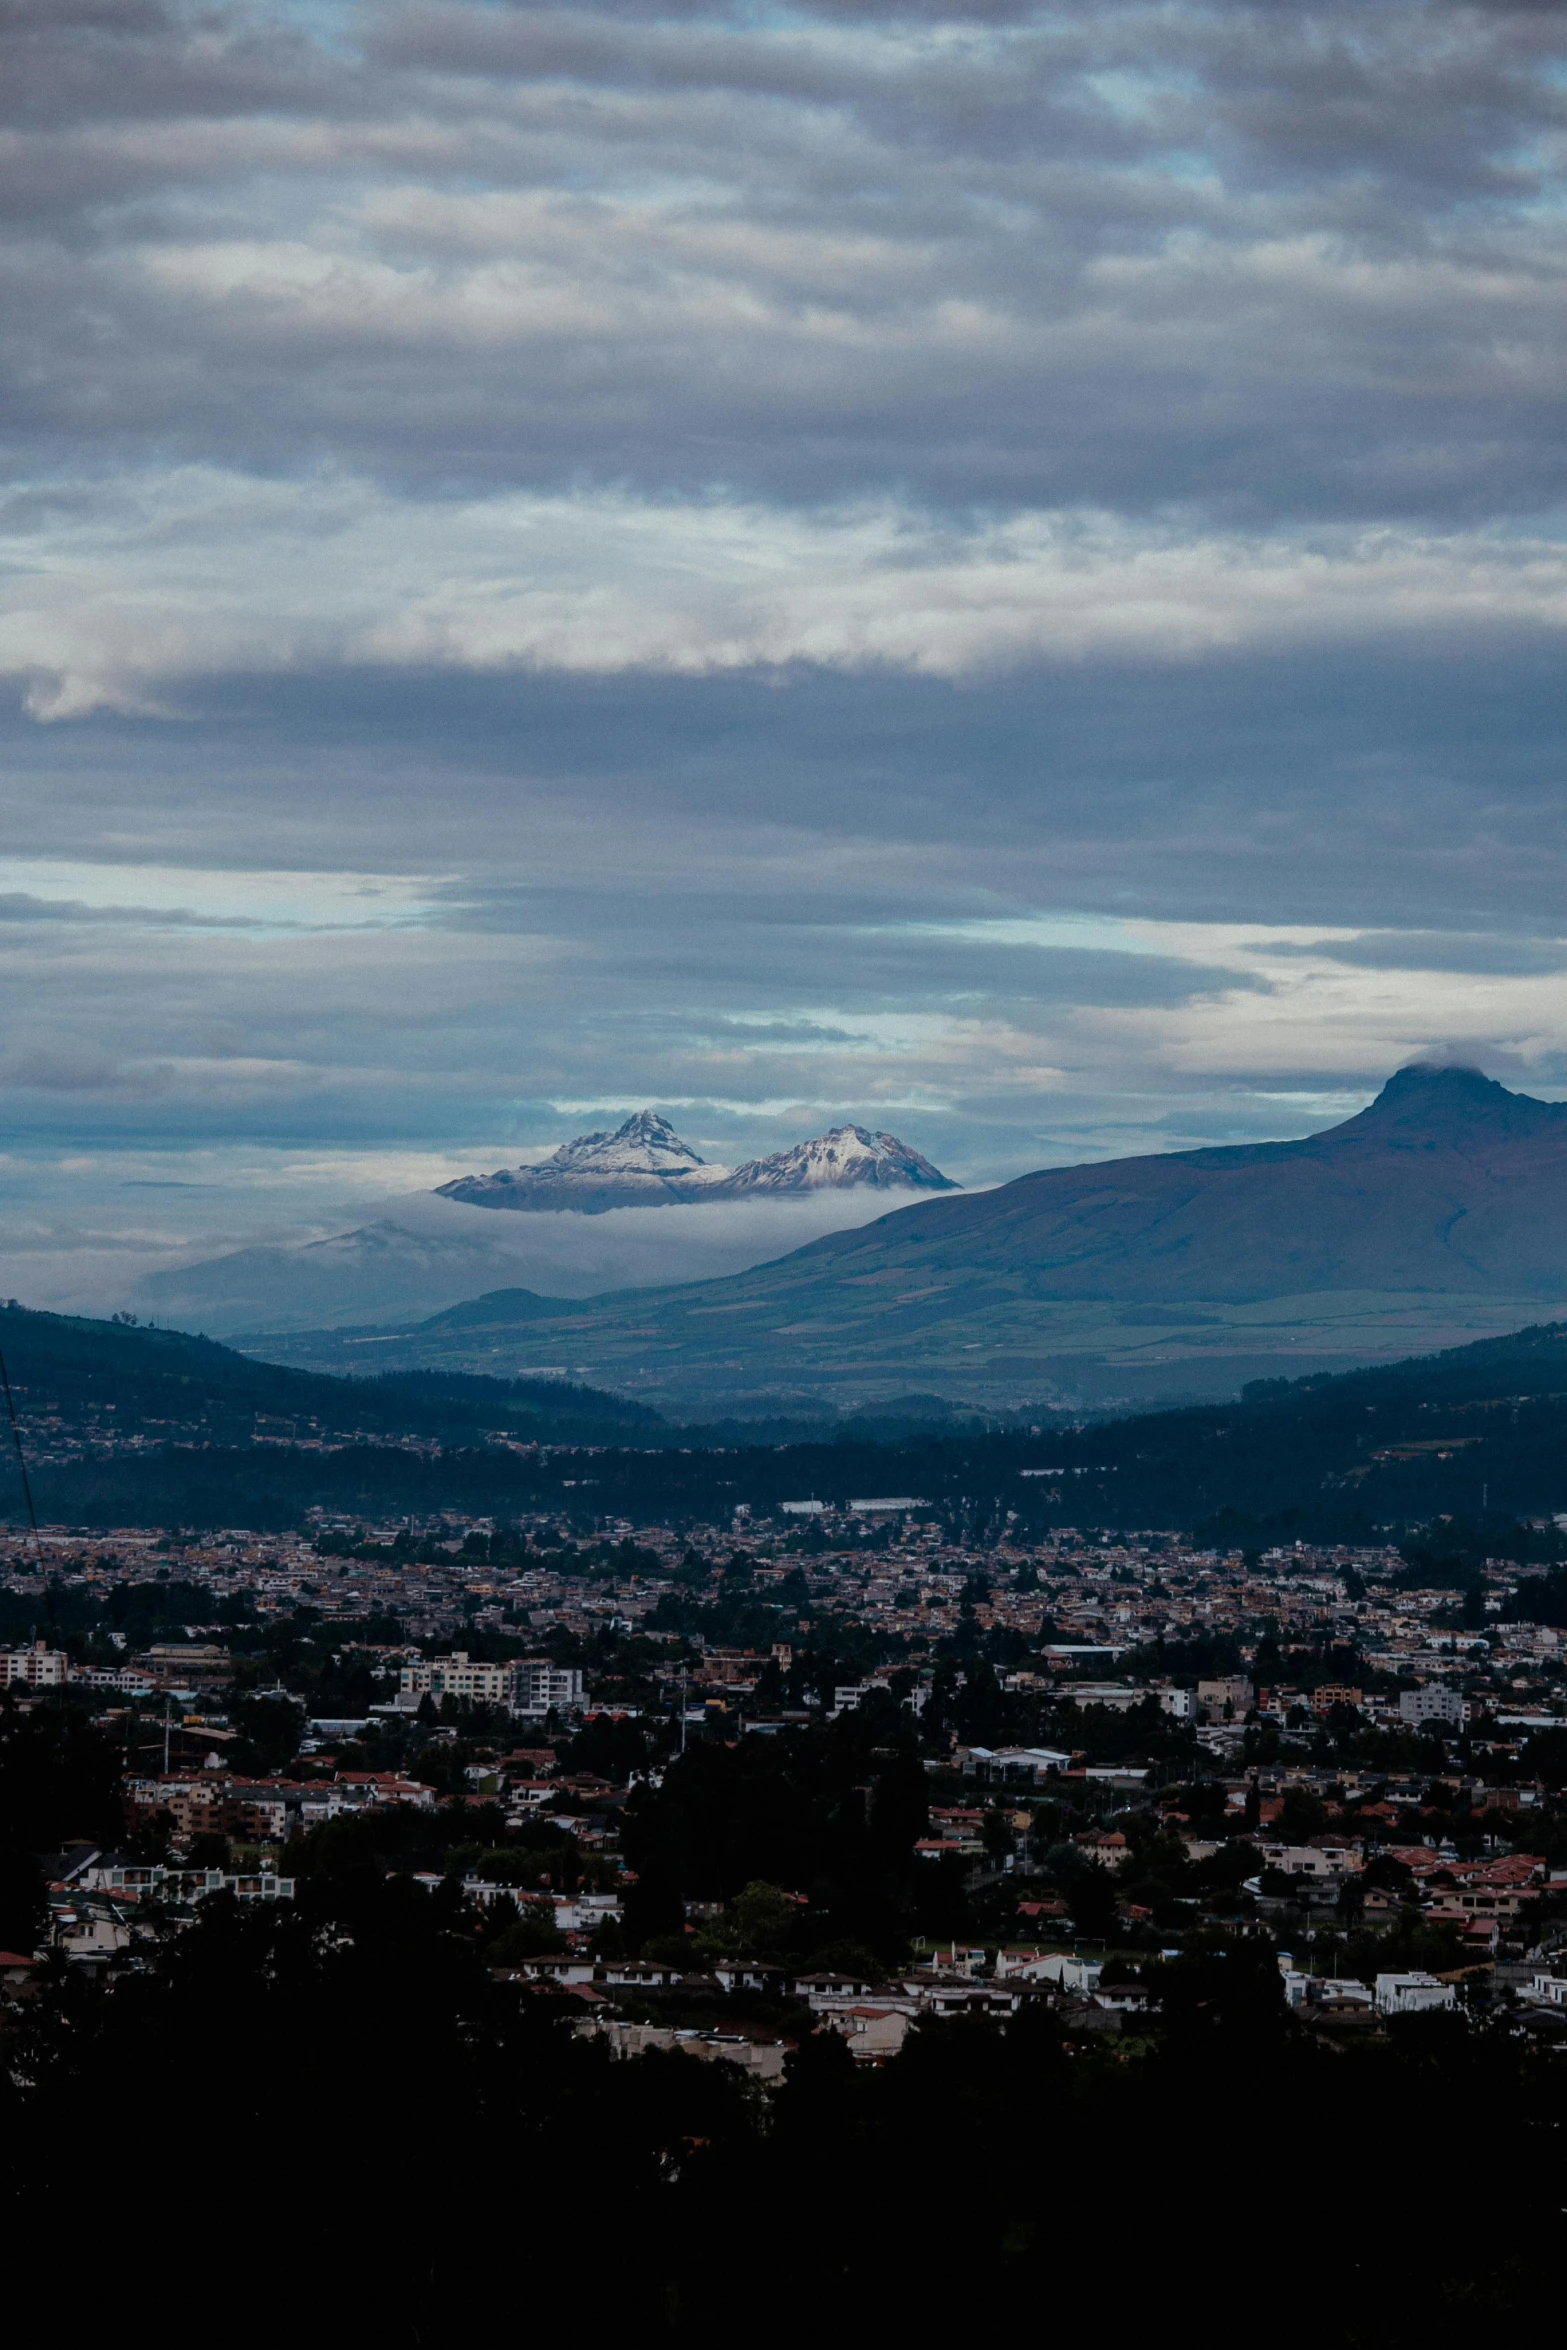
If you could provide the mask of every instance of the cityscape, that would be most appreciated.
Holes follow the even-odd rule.
[[[1567,2244],[1567,990],[1562,337],[1567,8],[1498,0],[4,0],[0,29],[0,2167],[8,2343],[154,2328],[227,2350],[917,2345],[1140,2350],[1200,2331],[1295,2350],[1529,2350],[1554,2327]]]

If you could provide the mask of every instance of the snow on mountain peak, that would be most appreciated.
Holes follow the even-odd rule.
[[[656,1111],[642,1110],[613,1132],[599,1131],[577,1137],[540,1164],[460,1180],[441,1187],[443,1195],[476,1205],[522,1209],[574,1209],[596,1214],[613,1207],[743,1198],[861,1187],[930,1191],[957,1189],[933,1164],[892,1135],[851,1124],[735,1170],[705,1162]]]
[[[707,1168],[707,1162],[676,1134],[669,1122],[649,1108],[630,1116],[615,1132],[601,1131],[581,1136],[562,1146],[533,1172],[539,1175],[549,1172],[604,1175],[629,1173],[684,1174]],[[709,1179],[723,1177],[725,1169],[708,1169]]]
[[[764,1159],[747,1163],[735,1171],[724,1190],[732,1195],[868,1186],[893,1189],[945,1190],[958,1188],[931,1163],[892,1134],[848,1124]]]

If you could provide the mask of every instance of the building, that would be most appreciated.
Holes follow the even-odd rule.
[[[512,1709],[516,1715],[543,1716],[553,1709],[559,1710],[580,1706],[583,1701],[583,1677],[580,1669],[559,1667],[547,1662],[523,1661],[514,1668],[516,1678]]]
[[[0,1651],[0,1687],[23,1685],[34,1688],[63,1686],[69,1677],[69,1664],[64,1652],[50,1650],[43,1641],[37,1641],[33,1647],[9,1652]]]
[[[1266,1843],[1261,1847],[1265,1865],[1290,1876],[1318,1878],[1337,1878],[1357,1871],[1364,1865],[1359,1851],[1352,1847],[1336,1845],[1289,1845],[1281,1843]]]
[[[1464,1702],[1458,1690],[1435,1684],[1427,1684],[1416,1689],[1402,1691],[1399,1698],[1399,1717],[1408,1724],[1435,1722],[1461,1728],[1465,1718]]]
[[[912,2018],[900,2008],[879,2005],[861,2004],[837,2009],[825,2015],[822,2028],[838,2033],[848,2041],[850,2056],[862,2062],[882,2063],[898,2053],[912,2024]]]
[[[551,1710],[579,1706],[584,1699],[581,1669],[559,1667],[546,1660],[474,1662],[467,1652],[453,1652],[445,1658],[417,1659],[401,1667],[399,1709],[411,1711],[425,1694],[438,1704],[445,1695],[471,1702],[506,1706],[519,1715],[542,1716]]]
[[[509,1705],[513,1700],[518,1667],[512,1662],[473,1663],[468,1652],[454,1652],[443,1658],[418,1659],[401,1667],[400,1682],[402,1692],[417,1699],[427,1694],[436,1702],[448,1695],[474,1702]]]
[[[1171,1685],[1157,1687],[1158,1700],[1161,1711],[1176,1719],[1195,1722],[1198,1712],[1198,1702],[1195,1690]]]
[[[1373,1993],[1377,2011],[1384,2015],[1399,2015],[1454,2007],[1456,2003],[1456,1988],[1427,1973],[1415,1972],[1407,1974],[1377,1974]]]
[[[231,1657],[226,1649],[210,1643],[153,1644],[138,1663],[156,1687],[174,1689],[232,1681],[234,1670]]]
[[[1252,1682],[1242,1675],[1198,1681],[1196,1693],[1198,1706],[1206,1719],[1212,1721],[1241,1718],[1252,1706],[1255,1694]]]

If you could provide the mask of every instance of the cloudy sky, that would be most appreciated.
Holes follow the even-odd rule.
[[[5,0],[0,7],[0,694],[5,1263],[90,1260],[334,1221],[354,1201],[526,1156],[652,1102],[713,1157],[746,1157],[848,1117],[892,1128],[969,1181],[1091,1155],[1303,1131],[1356,1109],[1399,1061],[1436,1048],[1544,1093],[1567,1093],[1567,802],[1563,790],[1567,15],[1550,5],[1138,4],[503,5],[401,0]]]

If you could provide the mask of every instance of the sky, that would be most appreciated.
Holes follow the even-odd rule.
[[[893,1130],[970,1184],[1073,1160],[1309,1131],[1353,1113],[1401,1061],[1455,1054],[1528,1091],[1567,1094],[1567,798],[1560,787],[1567,533],[1566,12],[1548,5],[1126,4],[524,6],[8,0],[0,8],[0,1117],[0,1275],[49,1303],[65,1266],[114,1303],[117,1269],[344,1222],[363,1203],[532,1156],[652,1103],[708,1156],[734,1162],[850,1119]]]

